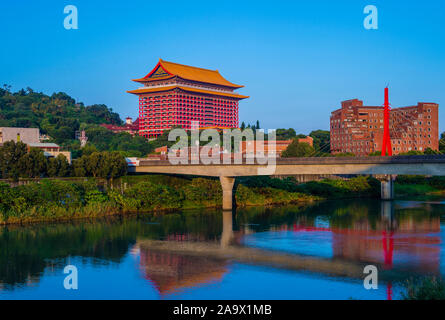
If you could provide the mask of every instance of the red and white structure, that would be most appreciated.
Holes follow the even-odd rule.
[[[139,96],[139,135],[149,138],[154,138],[161,135],[163,131],[176,127],[191,129],[192,122],[199,123],[199,129],[211,128],[220,129],[237,128],[239,121],[239,101],[248,97],[233,91],[244,86],[234,84],[225,79],[217,70],[209,70],[165,61],[160,59],[158,63],[151,72],[143,78],[132,80],[144,85],[138,89],[129,91],[128,92]]]

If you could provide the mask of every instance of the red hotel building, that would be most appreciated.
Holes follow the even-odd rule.
[[[154,69],[145,77],[133,81],[143,84],[143,87],[128,92],[139,96],[139,135],[149,138],[154,138],[161,135],[163,131],[176,127],[180,127],[190,130],[192,121],[198,121],[200,128],[215,128],[220,129],[237,128],[239,120],[238,115],[238,101],[249,97],[235,93],[234,90],[243,87],[232,83],[223,78],[219,72],[165,61],[160,59]]]
[[[343,101],[341,109],[333,111],[330,120],[330,135],[331,153],[352,153],[358,156],[365,156],[382,149],[384,117],[384,111],[383,107],[375,106],[364,106],[362,101],[354,98],[353,100]],[[390,111],[390,136],[394,155],[411,151],[424,151],[428,148],[435,150],[439,150],[438,108],[438,104],[434,103],[419,103],[414,106],[395,108]]]

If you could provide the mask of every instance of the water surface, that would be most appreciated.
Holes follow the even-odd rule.
[[[0,227],[0,299],[395,299],[400,298],[401,284],[408,278],[427,275],[443,275],[445,271],[445,201],[441,199],[419,199],[388,202],[372,200],[327,201],[304,207],[253,208],[231,212],[211,211],[190,211],[156,215],[151,214],[66,223]],[[379,289],[366,291],[363,286],[363,267],[371,264],[377,266],[379,273]],[[66,290],[62,284],[66,275],[62,271],[67,264],[78,268],[79,290]]]

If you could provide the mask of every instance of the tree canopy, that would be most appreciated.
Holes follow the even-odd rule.
[[[299,143],[298,138],[294,138],[285,151],[282,152],[281,157],[285,158],[296,157],[309,157],[314,155],[315,153],[315,149],[308,144],[306,143]]]
[[[127,156],[144,156],[153,149],[145,138],[137,136],[133,137],[127,133],[115,133],[99,125],[106,124],[122,125],[123,123],[119,115],[103,104],[98,104],[87,106],[80,102],[76,102],[72,97],[63,92],[55,93],[50,96],[43,93],[36,92],[30,88],[20,90],[16,92],[11,92],[11,86],[5,85],[0,90],[0,126],[15,127],[38,128],[42,134],[47,134],[52,141],[73,152],[73,158],[80,157],[83,153],[80,147],[80,142],[75,139],[75,130],[85,130],[88,138],[88,145],[98,151],[118,151]]]

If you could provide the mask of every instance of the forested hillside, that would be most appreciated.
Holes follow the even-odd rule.
[[[74,157],[81,155],[80,144],[75,138],[75,130],[85,130],[89,140],[89,150],[108,151],[120,151],[127,156],[143,156],[153,149],[143,137],[133,137],[126,133],[115,134],[99,125],[103,123],[119,125],[123,123],[119,115],[103,104],[87,106],[80,102],[76,102],[73,98],[65,93],[55,93],[50,96],[43,93],[33,91],[31,88],[23,89],[16,92],[11,92],[10,86],[4,85],[0,90],[0,126],[35,128],[39,127],[41,134],[48,134],[52,141],[72,151]]]

